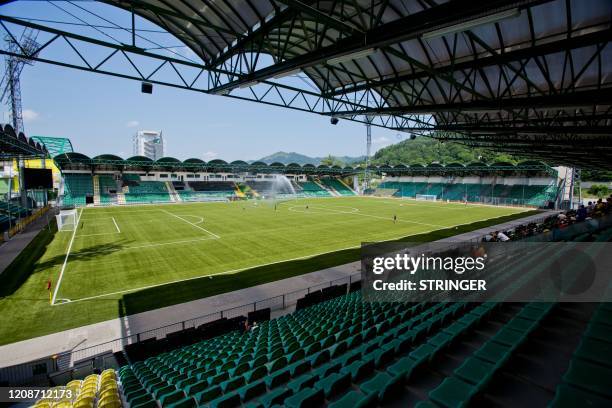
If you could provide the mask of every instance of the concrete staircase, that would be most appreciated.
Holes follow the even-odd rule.
[[[330,193],[331,196],[335,197],[339,197],[342,195],[338,193],[338,192],[331,188],[318,181],[313,179],[313,182],[318,185],[318,186],[324,190],[325,190]]]
[[[173,183],[170,181],[166,181],[165,183],[170,195],[171,201],[174,202],[182,202],[182,199],[174,187]]]
[[[99,176],[94,174],[93,179],[93,197],[94,205],[100,205],[100,191]]]
[[[339,183],[340,182],[343,185],[354,194],[357,195],[357,192],[350,186],[341,179],[337,179]]]

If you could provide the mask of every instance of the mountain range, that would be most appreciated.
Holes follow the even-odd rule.
[[[249,162],[251,163],[259,161],[269,164],[276,162],[280,162],[286,165],[292,163],[296,163],[300,165],[309,164],[317,166],[324,160],[329,159],[329,157],[312,157],[294,152],[284,152],[280,151],[264,157],[258,160],[253,160]],[[365,156],[358,157],[342,156],[338,157],[333,155],[334,160],[347,164],[358,162],[365,160]]]

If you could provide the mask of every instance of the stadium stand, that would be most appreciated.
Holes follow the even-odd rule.
[[[81,206],[86,204],[86,196],[93,196],[93,182],[91,174],[73,173],[66,173],[64,176],[64,188],[63,205],[68,206]]]
[[[333,190],[342,196],[353,196],[357,194],[353,190],[349,188],[342,182],[334,178],[322,178],[321,183]]]
[[[30,213],[29,209],[24,208],[13,202],[0,201],[0,232],[3,232],[9,229],[9,226],[14,225],[21,218],[27,217]]]
[[[101,174],[98,178],[99,182],[100,196],[100,203],[103,204],[116,203],[117,182],[115,180],[112,175],[105,174]]]
[[[329,192],[324,189],[316,183],[312,181],[308,181],[304,182],[298,182],[299,186],[300,186],[302,195],[306,197],[327,197],[331,196]]]
[[[191,181],[187,183],[183,183],[183,189],[177,189],[177,192],[183,201],[203,201],[219,199],[225,199],[234,195],[235,194],[236,186],[234,182],[219,182],[197,181]]]
[[[170,197],[169,192],[165,183],[158,181],[138,181],[130,180],[135,185],[129,185],[128,190],[125,194],[126,201],[129,203],[164,202],[170,202]]]
[[[612,368],[610,364],[612,337],[612,308],[609,304],[430,302],[413,303],[365,301],[357,281],[350,286],[340,285],[310,293],[298,301],[295,312],[270,320],[270,309],[231,318],[225,318],[170,334],[160,340],[152,338],[128,345],[118,361],[126,362],[118,371],[119,385],[91,387],[87,384],[104,384],[103,376],[113,380],[113,371],[107,370],[97,379],[69,383],[69,387],[79,387],[95,397],[82,406],[108,407],[126,403],[131,407],[222,407],[233,406],[266,407],[332,407],[375,406],[392,402],[424,408],[467,406],[473,403],[489,405],[500,391],[496,381],[511,382],[516,386],[545,390],[553,384],[552,391],[543,392],[552,407],[574,406],[576,401],[585,401],[590,406],[605,406],[612,396]],[[541,222],[514,227],[512,239],[519,240],[556,230],[567,231],[572,224],[590,225],[588,219],[609,214],[612,209],[612,198],[601,200],[582,214],[574,210],[548,217]],[[509,282],[503,279],[497,283],[503,292],[509,294],[529,284],[531,277],[546,269],[545,263],[539,264],[543,253],[532,255],[534,268]],[[519,380],[510,373],[537,355],[541,364],[554,361],[548,369]],[[603,242],[612,241],[612,227],[589,232],[589,240]],[[514,258],[493,274],[503,278],[526,259]],[[540,350],[554,345],[556,352],[544,354]],[[580,235],[570,239],[583,240]],[[564,327],[562,337],[558,327]]]
[[[202,192],[233,192],[235,189],[235,184],[232,182],[220,182],[222,181],[217,182],[197,181],[192,181],[187,184],[192,190]]]
[[[140,181],[140,176],[136,174],[127,173],[123,173],[122,176],[122,182],[123,180],[122,186],[138,185]]]
[[[338,407],[371,406],[399,400],[416,389],[429,401],[419,403],[420,407],[448,407],[465,406],[488,392],[488,388],[497,374],[520,360],[519,352],[536,346],[535,333],[545,332],[567,313],[566,307],[551,303],[505,304],[501,303],[421,303],[415,304],[364,302],[358,290],[336,298],[318,303],[276,319],[259,323],[248,331],[235,331],[151,357],[143,356],[118,370],[126,400],[131,407],[152,406],[157,402],[163,406],[182,407],[205,405],[210,407],[241,406],[269,407],[279,405],[290,407]],[[583,340],[574,356],[587,356],[596,362],[572,361],[556,392],[600,402],[611,396],[609,359],[596,353],[603,348],[608,353],[612,334],[607,326],[610,310],[602,307],[595,314],[585,334],[603,336],[608,343],[593,344]],[[452,371],[435,367],[447,365],[441,355],[452,357]],[[586,377],[574,374],[577,370],[590,370],[594,373]],[[431,381],[418,381],[419,375],[428,376]]]
[[[506,185],[446,183],[403,182],[393,181],[385,181],[379,185],[378,189],[386,191],[392,190],[395,197],[401,197],[414,198],[418,195],[435,195],[437,199],[455,201],[462,201],[466,199],[470,202],[496,202],[511,204],[521,204],[539,207],[555,199],[559,189],[554,184],[544,185]]]
[[[287,185],[274,182],[275,181],[261,180],[246,180],[245,184],[260,195],[269,195],[288,194],[292,194],[291,189]]]

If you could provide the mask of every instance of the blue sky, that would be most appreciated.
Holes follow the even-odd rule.
[[[25,68],[21,78],[22,94],[26,134],[69,137],[76,149],[88,155],[112,153],[125,157],[131,156],[131,137],[138,129],[162,130],[167,143],[167,154],[181,159],[196,157],[205,159],[246,160],[255,159],[277,151],[294,151],[312,156],[337,155],[359,156],[365,154],[365,126],[343,120],[336,126],[331,126],[327,117],[218,96],[159,86],[155,86],[153,95],[142,94],[138,82],[39,63]],[[0,13],[23,17],[41,17],[62,21],[70,19],[64,12],[47,3],[35,2],[17,2],[0,7]],[[397,132],[373,127],[373,150],[401,140]],[[102,11],[109,13],[108,6],[102,6]],[[91,3],[83,3],[84,7],[92,8]],[[111,10],[109,15],[115,17],[115,11]],[[3,121],[9,120],[5,111]],[[64,10],[73,5],[64,4]],[[125,17],[117,14],[118,19]]]

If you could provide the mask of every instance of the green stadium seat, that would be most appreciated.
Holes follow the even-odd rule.
[[[285,399],[293,395],[293,390],[286,388],[280,387],[271,391],[260,398],[259,401],[263,406],[263,407],[267,408],[278,404],[278,405],[282,404]]]
[[[305,374],[291,380],[287,385],[287,388],[291,389],[295,393],[296,393],[303,389],[308,388],[313,386],[317,379],[318,378],[311,374]]]
[[[222,391],[221,386],[217,385],[209,388],[194,395],[195,400],[200,404],[206,403],[215,399],[222,395]]]
[[[414,372],[418,365],[416,361],[407,356],[398,360],[394,363],[388,367],[386,371],[392,375],[397,376],[402,375],[407,381],[411,376],[413,372]]]
[[[444,407],[448,408],[463,407],[468,406],[470,401],[476,393],[476,388],[469,384],[455,377],[448,377],[437,387],[429,392],[429,398],[434,402]]]
[[[333,373],[328,376],[318,381],[314,384],[315,388],[322,389],[326,397],[330,398],[338,394],[339,392],[343,391],[349,387],[351,383],[351,376],[347,373],[341,374]]]
[[[266,377],[265,381],[268,387],[272,389],[278,386],[287,382],[291,379],[291,375],[289,369],[285,369],[283,370],[279,370],[270,374],[270,375]]]
[[[490,340],[474,353],[475,356],[484,360],[492,363],[498,365],[505,363],[509,357],[511,352],[511,348],[491,341]]]
[[[324,402],[324,394],[322,389],[307,388],[290,397],[284,400],[284,407],[291,408],[314,407],[319,405]]]
[[[238,389],[237,391],[240,397],[243,402],[259,396],[266,392],[266,383],[262,380],[244,386]]]
[[[371,374],[374,370],[374,360],[371,358],[367,358],[369,359],[355,361],[349,365],[341,369],[341,373],[346,373],[350,374],[353,382],[357,382]]]
[[[180,390],[176,390],[173,392],[167,393],[160,396],[158,399],[161,405],[164,406],[177,402],[184,399],[185,398],[185,394],[181,391]]]
[[[207,406],[211,408],[232,408],[240,406],[241,402],[239,394],[235,392],[231,393],[228,393],[208,403]]]
[[[196,401],[192,398],[189,397],[163,406],[170,408],[193,408],[197,407],[197,405]]]
[[[550,405],[551,408],[564,408],[587,407],[601,407],[601,408],[610,406],[610,399],[582,390],[573,387],[566,384],[560,384],[557,388],[555,396]]]
[[[579,346],[574,354],[575,357],[589,361],[612,368],[612,343],[602,341],[595,339],[583,338]]]
[[[484,387],[490,380],[496,369],[495,364],[485,361],[475,357],[470,357],[463,362],[461,366],[454,370],[454,374],[461,379],[480,388]]]
[[[377,398],[375,394],[365,395],[360,393],[356,391],[351,391],[346,394],[340,399],[334,402],[329,404],[328,408],[372,408],[376,407],[377,403]]]
[[[564,382],[571,385],[607,398],[612,398],[612,370],[602,366],[577,359],[573,359],[570,363],[570,366],[563,378]]]
[[[603,324],[591,323],[588,327],[586,331],[585,336],[602,341],[612,342],[612,326],[604,325]]]

